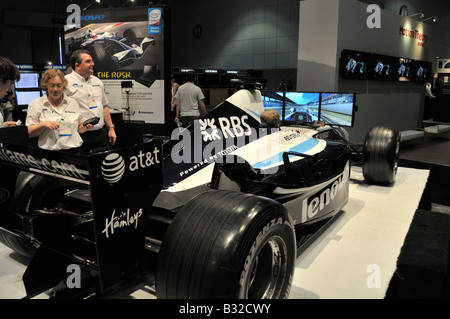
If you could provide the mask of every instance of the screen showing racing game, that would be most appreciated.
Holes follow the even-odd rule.
[[[275,109],[280,114],[280,118],[282,118],[283,112],[284,97],[284,93],[281,91],[261,91],[262,99],[264,107],[264,110],[273,109]]]
[[[320,114],[320,120],[325,122],[325,124],[330,125],[334,125],[348,127],[352,127],[353,123],[355,108],[355,93],[321,93]]]
[[[285,106],[283,118],[283,121],[287,122],[300,123],[312,123],[319,119],[320,101],[320,92],[285,92]]]
[[[16,81],[15,85],[16,89],[21,89],[38,88],[39,86],[39,73],[31,72],[33,73],[20,73],[20,80]]]

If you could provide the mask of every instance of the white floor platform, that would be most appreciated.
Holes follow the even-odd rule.
[[[399,168],[395,185],[391,187],[385,187],[369,185],[364,182],[360,168],[354,166],[352,170],[349,202],[344,208],[345,213],[329,228],[297,259],[296,268],[291,290],[290,299],[383,299],[395,269],[398,256],[428,178],[429,171],[405,168]],[[22,299],[26,293],[21,279],[27,263],[10,249],[0,243],[0,299]],[[155,298],[150,282],[115,295],[113,298]],[[48,298],[47,294],[41,294],[38,298]]]

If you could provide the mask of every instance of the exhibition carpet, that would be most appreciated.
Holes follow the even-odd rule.
[[[397,267],[389,285],[385,299],[448,299],[450,295],[449,262],[450,224],[450,138],[447,134],[439,137],[425,137],[423,141],[402,145],[400,155],[400,166],[430,170],[430,174],[420,207],[415,213],[397,261]],[[439,204],[444,206],[435,206]]]
[[[427,187],[426,194],[429,198],[430,202],[442,205],[450,206],[450,135],[443,135],[439,137],[426,137],[422,140],[420,140],[410,143],[402,144],[400,150],[400,157],[399,166],[406,167],[430,170],[430,175]]]
[[[448,299],[450,296],[449,275],[448,277],[449,263],[450,221],[450,215],[446,214],[423,210],[417,210],[415,214],[397,262],[397,268],[392,278],[385,299]]]

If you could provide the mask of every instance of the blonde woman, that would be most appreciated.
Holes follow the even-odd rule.
[[[43,75],[41,81],[41,88],[46,92],[44,96],[34,100],[28,106],[26,124],[30,138],[39,136],[38,145],[40,148],[52,150],[77,150],[82,144],[82,140],[80,133],[86,132],[92,125],[83,126],[84,119],[81,114],[77,101],[64,93],[67,87],[67,82],[62,71],[57,69],[49,69]]]

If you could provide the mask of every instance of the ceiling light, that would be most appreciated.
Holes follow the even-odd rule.
[[[424,14],[420,12],[421,13],[411,14],[413,15],[408,15],[408,17],[411,17],[419,15],[419,16],[421,19],[424,18]]]
[[[437,18],[438,20],[437,16],[434,16],[427,18],[421,21],[422,22],[424,22],[428,20],[432,19],[433,22],[437,22]]]

